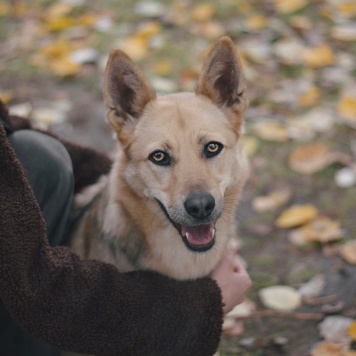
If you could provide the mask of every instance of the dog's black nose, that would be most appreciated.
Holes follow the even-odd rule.
[[[215,200],[212,194],[199,192],[200,193],[194,193],[188,197],[184,203],[185,208],[188,214],[193,217],[199,219],[207,217],[212,213],[215,207]]]

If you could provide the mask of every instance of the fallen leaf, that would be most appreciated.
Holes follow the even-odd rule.
[[[75,25],[78,26],[78,25],[86,27],[90,27],[96,25],[97,21],[97,17],[93,14],[92,14],[87,13],[80,16],[75,19]]]
[[[63,77],[70,76],[77,74],[79,72],[81,68],[80,64],[76,63],[71,60],[69,56],[63,56],[63,57],[56,59],[52,60],[52,62],[50,62],[50,68],[53,74]]]
[[[266,307],[279,311],[292,311],[298,308],[301,304],[301,296],[294,288],[287,286],[282,286],[279,285],[275,286],[264,288],[259,291],[259,296],[262,302]]]
[[[59,18],[63,17],[69,13],[73,8],[73,4],[72,6],[69,2],[59,1],[61,2],[56,2],[49,6],[46,11],[46,17],[49,19]]]
[[[294,205],[290,207],[281,214],[277,219],[275,224],[279,228],[289,228],[298,226],[303,225],[309,222],[317,215],[318,211],[313,205],[309,204],[303,205]]]
[[[321,93],[319,89],[315,86],[311,86],[308,90],[300,95],[298,99],[299,105],[303,107],[310,107],[315,105],[320,101],[321,97]]]
[[[351,187],[356,184],[356,170],[349,167],[345,167],[340,169],[335,173],[335,179],[337,186],[341,187],[342,188],[347,188]]]
[[[308,3],[308,1],[304,0],[287,0],[289,1],[281,0],[273,0],[273,1],[276,11],[283,14],[287,14],[295,12],[300,10],[305,7]]]
[[[287,125],[288,132],[291,138],[300,141],[309,141],[315,137],[316,133],[323,132],[330,130],[333,126],[335,121],[335,115],[327,108],[317,107],[298,117],[289,119]]]
[[[355,342],[356,340],[356,320],[354,320],[350,326],[349,325],[348,332],[347,330],[349,336],[351,336],[351,337]]]
[[[150,83],[155,90],[160,93],[171,93],[177,91],[177,87],[176,83],[172,80],[171,79],[157,76],[153,77],[151,77],[150,82]]]
[[[266,27],[267,23],[267,19],[265,16],[261,15],[253,15],[246,20],[246,28],[252,31],[260,30]]]
[[[149,17],[156,17],[163,16],[166,10],[166,6],[158,1],[149,1],[145,0],[137,3],[135,7],[135,13],[146,18]]]
[[[120,49],[126,53],[135,60],[139,61],[146,57],[148,53],[148,39],[141,36],[133,35],[123,40],[120,46]]]
[[[232,336],[238,336],[243,334],[244,332],[244,325],[243,321],[229,318],[225,318],[223,324],[222,329],[224,333],[224,334]]]
[[[247,41],[240,41],[239,46],[239,48],[243,54],[244,55],[248,58],[257,63],[264,64],[271,57],[272,53],[272,49],[269,43],[265,42],[261,39],[259,38],[255,38],[257,39],[250,39]]]
[[[163,59],[159,60],[155,63],[154,70],[155,73],[161,76],[166,76],[170,74],[172,70],[172,64],[171,60],[167,59]]]
[[[325,275],[323,274],[318,274],[315,276],[301,287],[299,288],[298,292],[304,297],[316,297],[320,296],[324,289],[326,280],[325,279]]]
[[[303,232],[309,241],[316,241],[322,243],[326,243],[331,241],[340,240],[343,235],[343,233],[340,227],[340,223],[338,221],[334,221],[327,217],[323,216],[317,216],[307,224],[303,226]]]
[[[278,123],[265,121],[266,122],[261,122],[254,125],[253,129],[257,136],[267,141],[278,142],[284,142],[288,140],[289,138],[288,130],[285,127]]]
[[[9,15],[11,11],[11,8],[10,3],[1,2],[0,5],[0,16],[4,16],[4,17]]]
[[[303,231],[302,227],[299,228],[291,230],[288,234],[288,238],[290,242],[294,245],[299,247],[304,246],[310,242],[306,237]]]
[[[192,21],[201,22],[207,22],[211,20],[215,14],[216,13],[216,9],[213,5],[205,3],[202,3],[197,5],[192,9],[191,14],[191,19]]]
[[[354,239],[347,242],[340,247],[340,253],[341,255],[348,263],[356,265],[356,239]]]
[[[48,19],[46,23],[45,28],[46,31],[55,32],[64,30],[73,26],[74,26],[75,22],[73,18],[71,17],[59,17],[61,18],[56,18]]]
[[[13,95],[12,91],[8,90],[3,90],[5,91],[0,90],[0,99],[4,104],[8,104],[13,97]]]
[[[302,57],[303,57],[305,64],[310,67],[314,68],[318,68],[333,65],[335,61],[335,56],[333,50],[326,44],[322,44],[318,46],[317,47],[305,49]]]
[[[332,30],[331,34],[333,38],[338,40],[345,41],[355,41],[356,39],[356,25],[354,24],[346,24],[348,25],[343,25],[334,27]]]
[[[312,143],[298,147],[292,151],[289,157],[289,164],[290,168],[297,172],[304,174],[313,174],[323,169],[329,165],[334,162],[335,158],[328,146],[322,143],[316,142]]]
[[[162,27],[160,23],[156,21],[151,21],[147,23],[146,23],[140,27],[139,31],[135,35],[141,37],[145,38],[145,39],[157,34],[162,31]]]
[[[248,157],[252,157],[257,151],[259,146],[259,142],[258,141],[255,137],[246,135],[243,135],[241,139],[244,150],[246,153]]]
[[[215,21],[208,21],[210,22],[205,22],[200,24],[197,26],[192,28],[192,31],[195,35],[204,37],[210,39],[215,39],[220,37],[224,35],[225,33],[225,28],[219,23]]]
[[[352,17],[356,15],[356,4],[354,1],[350,0],[349,1],[345,0],[347,1],[341,1],[338,5],[336,2],[337,6],[337,10],[342,13],[345,17]]]
[[[340,98],[340,99],[338,103],[337,110],[338,114],[344,118],[354,120],[356,123],[356,96],[344,95]]]
[[[80,64],[90,63],[94,63],[98,60],[99,54],[95,49],[91,48],[84,48],[71,52],[69,56],[69,57],[72,62]]]
[[[313,24],[310,18],[306,16],[300,15],[296,15],[291,18],[291,25],[296,28],[298,29],[305,30],[310,30],[313,26]]]
[[[321,336],[325,338],[328,341],[336,343],[340,343],[349,342],[351,338],[348,334],[348,330],[351,325],[353,321],[353,319],[342,316],[329,316],[324,319],[318,326],[319,331]]]
[[[246,317],[252,314],[256,309],[256,305],[253,301],[249,299],[245,299],[244,301],[233,308],[225,317],[232,318]]]
[[[319,343],[310,351],[310,356],[348,356],[348,343],[335,343],[328,341],[324,341]]]
[[[304,51],[304,45],[299,39],[295,38],[286,38],[279,41],[274,44],[274,53],[279,59],[283,64],[290,65],[297,65],[303,63],[303,59],[301,58],[300,53]]]
[[[255,210],[259,212],[267,211],[270,210],[274,210],[278,208],[287,202],[290,198],[292,193],[290,188],[289,187],[285,187],[281,189],[273,192],[265,196],[262,196],[254,198],[252,204]]]
[[[22,117],[29,117],[31,113],[32,109],[32,107],[31,103],[27,102],[19,104],[10,106],[9,109],[11,115],[16,115]]]

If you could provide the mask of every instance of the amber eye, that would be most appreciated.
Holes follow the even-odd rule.
[[[159,150],[152,152],[149,157],[149,160],[155,164],[159,165],[166,166],[170,165],[171,160],[169,155],[166,152]]]
[[[208,158],[214,157],[220,153],[223,147],[224,146],[220,143],[216,142],[210,142],[204,146],[204,155]]]

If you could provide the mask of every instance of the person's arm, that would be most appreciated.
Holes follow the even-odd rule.
[[[0,124],[0,299],[18,323],[34,335],[60,348],[74,351],[99,355],[212,355],[217,348],[220,337],[223,313],[220,289],[215,281],[209,278],[203,278],[195,281],[179,282],[152,272],[142,271],[121,274],[114,266],[94,260],[81,260],[66,247],[50,248],[46,240],[44,222],[37,204],[23,172],[6,138],[3,128]]]

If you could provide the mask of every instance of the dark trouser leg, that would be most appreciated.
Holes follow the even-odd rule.
[[[10,135],[9,139],[19,160],[27,173],[29,182],[39,203],[47,225],[47,234],[49,242],[53,247],[61,244],[69,213],[73,196],[74,182],[72,168],[72,164],[68,153],[62,144],[57,140],[47,135],[31,130],[21,130]]]
[[[73,193],[74,181],[72,171],[72,164],[69,156],[63,145],[57,140],[39,132],[28,130],[21,130],[10,135],[9,139],[21,163],[28,175],[28,179],[38,201],[47,224],[47,233],[49,241],[52,246],[60,245],[64,237],[63,233],[65,229],[70,209]],[[55,356],[59,355],[59,351],[55,348],[31,336],[13,322],[10,316],[4,308],[0,306],[0,355],[23,356]]]

